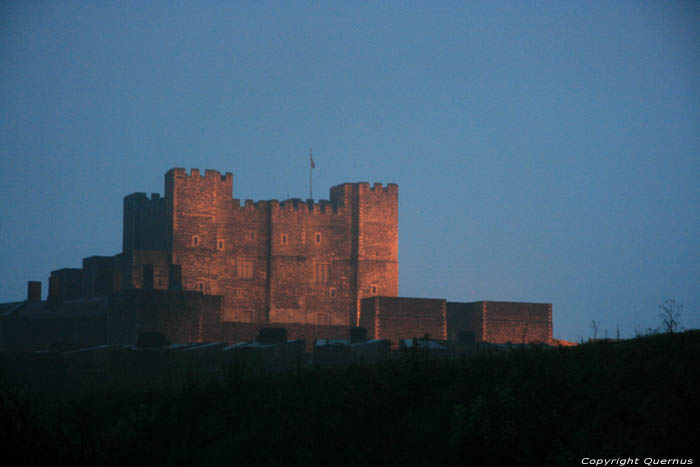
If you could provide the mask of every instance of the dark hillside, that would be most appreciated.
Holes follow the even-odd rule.
[[[461,360],[430,359],[417,352],[380,365],[352,366],[342,369],[304,369],[277,375],[257,375],[239,366],[227,368],[222,378],[137,389],[118,384],[92,388],[78,396],[32,396],[4,387],[0,401],[0,440],[27,464],[63,462],[116,465],[232,465],[243,463],[266,465],[352,464],[431,465],[580,465],[581,458],[641,458],[688,458],[697,460],[700,412],[700,331],[660,335],[619,342],[601,342],[566,348],[539,347],[479,355]]]

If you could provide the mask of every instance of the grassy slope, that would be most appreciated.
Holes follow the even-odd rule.
[[[700,377],[700,331],[674,335],[661,335],[620,342],[587,344],[572,348],[518,350],[460,360],[429,360],[416,355],[379,365],[327,370],[311,369],[279,375],[253,375],[242,368],[230,368],[221,381],[193,381],[179,386],[137,389],[114,386],[95,388],[78,397],[31,399],[4,389],[0,399],[0,439],[28,463],[55,463],[60,460],[89,464],[125,464],[232,465],[244,460],[250,463],[290,465],[315,463],[358,464],[383,462],[389,464],[562,465],[578,464],[581,457],[693,457],[699,437],[700,401],[697,387]]]

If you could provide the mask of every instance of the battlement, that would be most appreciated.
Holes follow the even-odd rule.
[[[344,211],[329,200],[321,200],[314,202],[311,198],[304,201],[298,198],[294,198],[285,200],[279,203],[279,209],[281,210],[290,212],[295,211],[307,212],[315,214],[336,214],[341,213]]]
[[[356,183],[345,183],[331,187],[330,192],[330,196],[331,202],[338,206],[349,206],[353,201],[355,195],[369,195],[374,197],[386,195],[389,195],[389,199],[398,197],[398,184],[390,183],[385,186],[380,183],[376,183],[371,188],[368,182],[358,182]]]
[[[266,211],[270,202],[262,200],[258,201],[255,201],[251,199],[245,199],[241,205],[242,200],[234,197],[232,207],[235,210],[258,211]]]
[[[348,193],[353,190],[354,187],[357,187],[358,192],[373,192],[378,193],[382,192],[393,194],[398,194],[398,185],[394,183],[389,183],[385,186],[380,182],[375,182],[373,186],[370,186],[369,182],[360,181],[362,182],[350,183],[345,183],[331,187],[331,192],[340,194],[342,192]]]
[[[226,172],[223,176],[219,171],[212,169],[205,169],[204,175],[201,175],[200,169],[196,168],[190,169],[190,174],[188,174],[185,168],[173,168],[168,171],[165,176],[172,174],[174,177],[191,181],[212,180],[216,180],[228,183],[232,183],[233,179],[233,176],[231,172]]]
[[[390,183],[385,186],[380,182],[375,182],[372,187],[368,182],[359,182],[355,185],[358,185],[359,192],[371,192],[378,193],[382,192],[386,193],[397,194],[398,192],[398,184]]]
[[[344,206],[339,206],[335,203],[329,200],[319,200],[317,203],[310,199],[304,200],[297,198],[292,198],[281,201],[277,199],[255,201],[247,198],[242,205],[241,200],[233,198],[233,209],[252,211],[255,210],[270,210],[276,212],[300,212],[318,214],[345,214]]]
[[[245,200],[245,204],[241,206],[240,199],[234,199],[234,208],[251,210],[265,208],[280,209],[288,211],[302,211],[318,213],[332,212],[336,213],[340,212],[342,207],[346,207],[352,198],[351,193],[378,195],[386,194],[394,197],[398,196],[398,185],[394,183],[384,184],[376,181],[371,187],[368,181],[367,182],[345,183],[330,188],[330,200],[320,200],[316,202],[310,199],[304,200],[297,198],[292,198],[281,202],[276,199],[262,201]],[[172,168],[166,174],[166,180],[188,183],[222,183],[225,188],[231,187],[231,193],[233,186],[233,176],[231,172],[226,172],[223,176],[218,170],[206,169],[203,176],[199,169],[191,168],[189,175],[185,168]]]
[[[210,169],[206,169],[203,176],[199,169],[192,168],[189,175],[184,168],[173,168],[166,172],[165,177],[165,197],[171,201],[177,199],[176,204],[182,201],[195,200],[206,210],[206,204],[211,202],[213,199],[224,200],[233,198],[233,177],[232,173],[228,172],[223,175],[218,171]],[[209,202],[204,200],[209,197]]]

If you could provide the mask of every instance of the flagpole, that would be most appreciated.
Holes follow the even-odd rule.
[[[310,190],[310,194],[309,198],[313,200],[312,191],[312,171],[313,167],[312,150],[310,146],[310,153],[309,172]]]

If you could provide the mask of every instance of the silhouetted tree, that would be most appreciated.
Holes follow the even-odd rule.
[[[659,315],[662,321],[662,331],[673,333],[683,329],[679,328],[680,320],[683,308],[683,304],[677,303],[675,299],[668,299],[658,307],[662,310]]]

